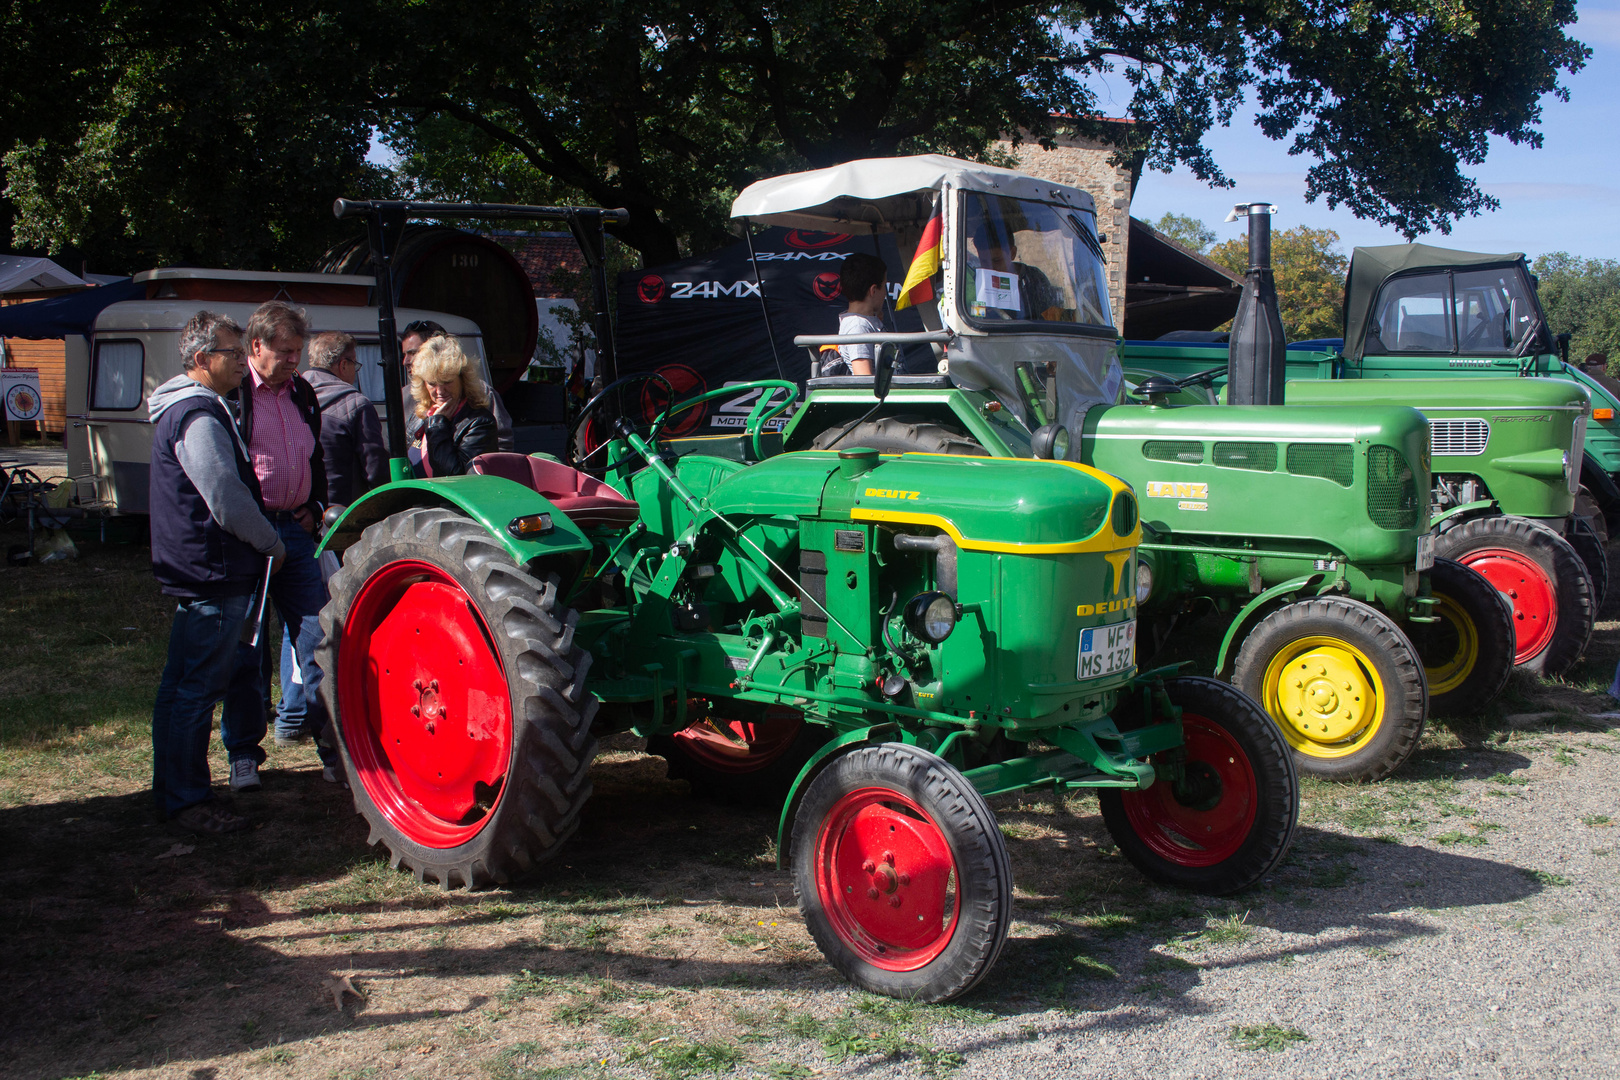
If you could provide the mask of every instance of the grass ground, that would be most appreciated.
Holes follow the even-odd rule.
[[[1088,797],[1001,798],[996,805],[1018,882],[1014,934],[990,982],[957,1006],[925,1007],[853,993],[822,961],[798,917],[788,876],[774,868],[774,816],[697,801],[631,738],[612,741],[595,768],[596,793],[580,836],[542,878],[517,888],[444,894],[389,868],[343,791],[322,782],[312,749],[271,750],[263,792],[238,800],[259,825],[253,833],[217,840],[190,838],[158,822],[149,808],[150,704],[164,654],[170,607],[152,585],[145,548],[85,544],[73,563],[0,570],[0,960],[10,1001],[0,1014],[1,1075],[58,1078],[127,1071],[204,1080],[241,1076],[361,1080],[388,1075],[533,1080],[549,1077],[750,1075],[800,1077],[883,1065],[911,1075],[948,1075],[996,1047],[1034,1038],[1040,1016],[1126,1010],[1151,1020],[1175,1009],[1205,976],[1284,927],[1309,927],[1328,901],[1350,905],[1356,944],[1374,958],[1396,945],[1387,897],[1360,899],[1366,880],[1401,875],[1402,900],[1430,910],[1519,900],[1569,881],[1560,865],[1511,865],[1493,856],[1502,830],[1493,812],[1582,763],[1609,762],[1620,750],[1611,722],[1586,718],[1616,707],[1603,691],[1620,655],[1620,627],[1605,623],[1584,664],[1558,684],[1519,677],[1486,716],[1433,726],[1400,776],[1376,787],[1306,783],[1301,829],[1288,862],[1251,894],[1219,902],[1153,888],[1120,858]],[[1298,1053],[1315,1035],[1262,1018],[1232,1027],[1225,1054]],[[1610,837],[1613,814],[1589,813],[1583,826],[1596,841]],[[214,776],[225,773],[216,738]]]

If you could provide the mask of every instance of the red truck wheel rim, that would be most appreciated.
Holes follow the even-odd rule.
[[[1258,786],[1246,753],[1225,729],[1205,717],[1184,711],[1182,721],[1186,753],[1185,778],[1179,783],[1161,779],[1145,791],[1124,792],[1123,805],[1134,832],[1153,853],[1170,862],[1186,867],[1209,867],[1236,855],[1250,835],[1258,808]]]
[[[766,768],[782,757],[793,745],[803,727],[802,713],[798,710],[774,705],[767,709],[764,719],[759,722],[732,720],[711,716],[695,722],[672,736],[689,757],[714,771],[739,775],[753,773]]]
[[[950,942],[959,918],[960,877],[944,832],[913,800],[887,788],[862,788],[844,795],[824,818],[817,839],[816,864],[818,897],[835,933],[866,963],[890,971],[915,971],[937,958]]]
[[[1541,565],[1521,552],[1500,548],[1485,548],[1468,553],[1459,561],[1484,576],[1512,605],[1515,636],[1515,664],[1522,663],[1541,653],[1551,641],[1556,627],[1558,612],[1556,585]]]
[[[403,560],[388,564],[367,580],[351,607],[341,638],[338,680],[344,739],[360,783],[382,814],[410,840],[427,848],[448,849],[466,842],[482,828],[502,796],[511,755],[513,723],[505,672],[483,619],[467,592],[441,568],[422,561]]]

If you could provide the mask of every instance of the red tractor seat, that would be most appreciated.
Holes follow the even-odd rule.
[[[559,462],[507,452],[478,455],[471,461],[471,473],[496,476],[522,484],[549,500],[581,528],[627,526],[635,522],[639,515],[639,505],[598,480]]]

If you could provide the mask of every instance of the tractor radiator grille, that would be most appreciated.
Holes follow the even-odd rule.
[[[1199,441],[1186,441],[1152,440],[1143,443],[1142,452],[1145,458],[1152,460],[1199,464],[1203,461],[1203,443]]]
[[[1296,475],[1325,478],[1347,488],[1353,484],[1353,456],[1351,447],[1347,445],[1308,443],[1295,443],[1288,446],[1286,459],[1287,471]]]
[[[1417,523],[1420,506],[1415,478],[1411,468],[1400,453],[1391,447],[1375,445],[1368,450],[1368,484],[1367,501],[1369,517],[1377,526],[1387,529],[1410,529]]]
[[[1482,419],[1469,418],[1465,419],[1439,419],[1430,421],[1432,453],[1437,456],[1475,456],[1485,453],[1489,436],[1489,424]]]
[[[800,582],[801,596],[804,602],[800,614],[801,631],[804,636],[825,638],[827,634],[827,574],[825,553],[817,550],[802,549],[800,563]]]
[[[1217,442],[1214,446],[1213,459],[1216,466],[1262,471],[1275,471],[1278,459],[1277,447],[1273,444],[1257,442]]]

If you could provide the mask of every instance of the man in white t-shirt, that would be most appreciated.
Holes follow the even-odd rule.
[[[887,282],[886,265],[875,256],[855,252],[845,258],[840,277],[841,294],[848,299],[848,309],[840,314],[838,332],[841,336],[883,332],[881,320],[885,305]],[[873,375],[877,346],[872,344],[839,345],[835,352],[824,346],[821,375],[826,376],[854,375],[867,376]]]

